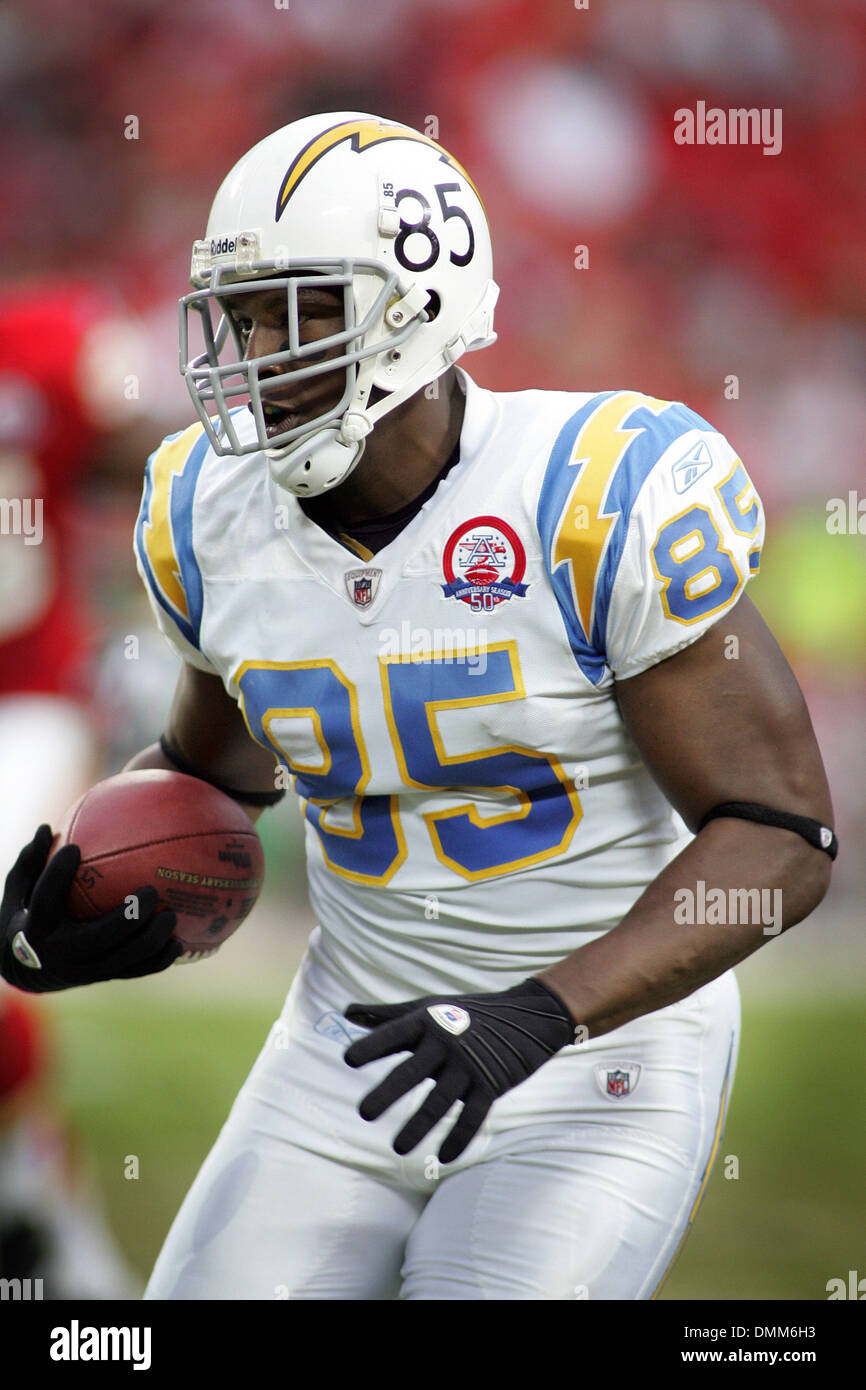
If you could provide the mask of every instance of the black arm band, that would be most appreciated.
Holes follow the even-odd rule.
[[[185,760],[163,733],[159,740],[160,748],[167,759],[172,762],[181,773],[199,778],[234,799],[258,807],[268,807],[277,803],[285,796],[285,789],[268,792],[244,791],[228,787],[203,774]]]
[[[834,832],[819,821],[807,817],[780,811],[757,803],[731,802],[717,805],[704,816],[698,827],[699,833],[710,820],[721,817],[739,818],[790,830],[800,835],[816,848],[823,850],[835,861],[838,851],[838,840]]]

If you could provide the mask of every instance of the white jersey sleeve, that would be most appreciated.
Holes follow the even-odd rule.
[[[574,654],[585,673],[598,685],[607,671],[622,679],[634,676],[696,640],[735,603],[749,579],[758,571],[765,524],[761,502],[740,459],[726,439],[686,406],[623,391],[596,397],[568,423],[551,456],[540,500],[538,522],[549,572]]]
[[[148,460],[141,506],[134,533],[134,548],[137,566],[159,627],[172,649],[184,660],[206,673],[218,674],[202,651],[200,635],[203,603],[202,578],[193,544],[193,498],[197,479],[208,450],[208,440],[199,424],[177,434],[168,436]]]

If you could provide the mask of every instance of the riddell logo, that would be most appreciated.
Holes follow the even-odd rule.
[[[210,254],[213,256],[234,253],[236,249],[236,239],[230,239],[226,237],[219,240],[210,239]]]

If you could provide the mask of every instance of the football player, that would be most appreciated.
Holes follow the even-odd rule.
[[[84,698],[94,625],[81,596],[77,560],[65,525],[85,483],[97,478],[103,490],[130,483],[146,430],[140,407],[123,395],[123,364],[138,365],[144,341],[126,307],[86,277],[72,275],[60,290],[52,278],[6,282],[0,294],[0,801],[0,865],[9,866],[23,837],[39,819],[57,819],[97,775],[99,752],[95,722]],[[78,1143],[52,1092],[56,1061],[41,1011],[22,995],[0,984],[0,1275],[42,1280],[45,1298],[134,1296],[137,1285],[106,1228],[96,1192],[77,1151]]]
[[[134,544],[157,622],[185,663],[163,738],[130,766],[180,769],[220,786],[257,815],[293,780],[306,820],[309,891],[319,921],[285,1006],[169,1234],[147,1290],[152,1299],[651,1299],[693,1220],[718,1149],[738,1054],[739,1006],[732,966],[812,911],[825,892],[836,847],[828,788],[807,711],[792,671],[743,589],[757,569],[765,526],[759,497],[733,447],[690,408],[633,391],[495,393],[479,387],[457,361],[492,342],[496,289],[485,211],[470,177],[451,155],[419,131],[363,113],[338,112],[301,119],[260,142],[226,177],[192,257],[193,292],[182,300],[181,361],[200,423],[165,441],[150,459]],[[96,948],[71,960],[62,907],[75,853],[42,871],[43,842],[25,850],[4,903],[5,973],[23,988],[55,987],[112,973]],[[165,967],[177,952],[158,913],[113,967],[117,974]]]

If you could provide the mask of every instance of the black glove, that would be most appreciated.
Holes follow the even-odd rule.
[[[46,867],[53,837],[49,825],[41,825],[31,843],[24,848],[7,877],[0,913],[0,974],[9,983],[28,992],[41,993],[114,978],[132,978],[166,969],[184,950],[180,943],[170,939],[177,919],[173,911],[156,911],[159,893],[152,887],[141,888],[133,894],[138,900],[138,919],[128,919],[123,905],[86,923],[71,917],[65,904],[82,856],[78,845],[63,846]]]
[[[405,1051],[413,1052],[364,1098],[358,1110],[364,1119],[375,1120],[393,1103],[426,1078],[434,1077],[437,1083],[392,1143],[397,1154],[409,1153],[459,1099],[464,1109],[440,1148],[439,1157],[444,1163],[457,1159],[478,1131],[495,1099],[525,1079],[564,1046],[574,1041],[575,1023],[561,998],[538,979],[530,978],[504,992],[475,995],[433,996],[394,1005],[350,1005],[344,1013],[348,1021],[374,1030],[348,1047],[344,1058],[351,1067],[359,1067],[372,1060]]]

